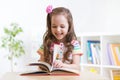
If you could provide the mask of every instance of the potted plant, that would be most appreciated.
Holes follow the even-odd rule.
[[[11,27],[9,28],[4,27],[4,33],[5,35],[1,38],[2,42],[1,43],[1,47],[9,51],[9,54],[7,56],[8,60],[12,61],[11,62],[11,71],[13,71],[13,67],[15,64],[13,61],[14,58],[18,58],[24,54],[25,54],[24,46],[23,45],[23,41],[18,39],[17,38],[19,33],[23,32],[22,28],[20,27],[19,26],[17,23],[13,23],[9,26]]]

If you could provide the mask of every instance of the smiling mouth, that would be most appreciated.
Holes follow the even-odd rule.
[[[59,36],[63,35],[63,33],[57,33],[54,35]]]

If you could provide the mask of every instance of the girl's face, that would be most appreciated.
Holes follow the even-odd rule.
[[[69,27],[68,21],[67,20],[65,16],[63,15],[54,15],[53,17],[52,15],[51,24],[51,29],[52,33],[56,38],[56,39],[60,40],[60,41],[64,39],[64,38],[67,34]]]

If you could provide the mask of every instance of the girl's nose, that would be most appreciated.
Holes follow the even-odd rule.
[[[57,31],[60,31],[60,27],[57,27]]]

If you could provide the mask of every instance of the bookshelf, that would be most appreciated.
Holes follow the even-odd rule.
[[[78,39],[81,43],[81,47],[83,54],[81,57],[81,61],[80,65],[81,67],[81,71],[87,71],[85,70],[90,71],[91,69],[95,69],[97,72],[99,74],[105,77],[109,80],[111,80],[110,76],[110,72],[111,70],[120,69],[120,66],[115,65],[111,65],[110,62],[108,55],[107,46],[108,43],[120,43],[120,34],[110,34],[106,33],[108,34],[104,33],[104,34],[102,33],[98,34],[94,33],[96,34],[91,33],[93,34],[83,34],[78,36]],[[86,45],[88,40],[99,40],[100,42],[100,56],[99,54],[100,60],[100,64],[94,64],[88,63],[88,59],[87,56],[88,58],[87,51],[87,45]]]

